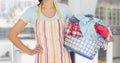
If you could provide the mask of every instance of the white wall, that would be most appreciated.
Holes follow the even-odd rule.
[[[95,10],[97,2],[97,0],[69,0],[69,3],[68,4],[71,10],[74,14],[79,14],[77,13],[84,14],[93,14],[94,15],[95,14]]]

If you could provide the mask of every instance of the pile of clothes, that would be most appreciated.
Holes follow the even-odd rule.
[[[69,20],[67,25],[65,34],[69,36],[74,36],[72,37],[80,38],[82,36],[92,39],[93,39],[97,36],[96,32],[102,36],[103,38],[107,40],[108,39],[112,36],[112,34],[109,27],[102,22],[102,20],[96,18],[92,15],[88,14],[89,15],[76,15],[70,18],[69,19]]]

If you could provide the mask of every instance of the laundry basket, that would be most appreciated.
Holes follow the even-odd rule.
[[[70,36],[65,35],[64,40],[65,38],[64,47],[72,51],[73,52],[74,52],[82,56],[91,60],[94,58],[97,53],[99,49],[105,47],[104,43],[105,44],[106,43],[107,44],[103,38],[104,37],[102,37],[98,34],[97,33],[98,37],[95,38],[97,39],[91,40],[84,37],[77,38]]]
[[[95,24],[99,22],[96,21],[98,20],[93,18],[92,20],[83,16],[81,19],[81,15],[79,18],[74,17],[70,18],[68,23],[65,29],[64,42],[64,47],[71,51],[76,53],[82,56],[91,60],[93,59],[98,52],[100,48],[108,49],[107,48],[108,41],[107,43],[106,40],[101,34],[96,32],[94,28]]]

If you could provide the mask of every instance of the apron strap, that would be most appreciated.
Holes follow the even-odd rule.
[[[63,18],[61,13],[56,3],[54,2],[55,7],[57,11],[59,18],[60,16],[61,21],[63,21]]]
[[[41,5],[39,5],[38,8],[37,19],[37,21],[40,17],[41,11]]]

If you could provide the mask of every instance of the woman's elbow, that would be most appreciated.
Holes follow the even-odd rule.
[[[12,33],[10,31],[7,36],[8,39],[10,40],[12,37]]]
[[[18,37],[16,36],[18,35],[13,32],[9,32],[7,36],[8,39],[11,40],[15,38],[16,37]]]

